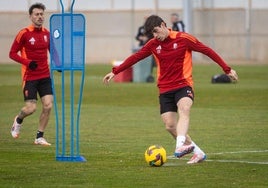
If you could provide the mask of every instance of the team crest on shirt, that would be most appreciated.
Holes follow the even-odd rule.
[[[44,41],[47,42],[48,40],[47,35],[44,35]]]
[[[32,44],[30,45],[34,45],[35,41],[34,37],[33,37],[28,41]]]
[[[162,48],[160,44],[156,49],[157,53],[160,54],[161,52],[161,50]]]
[[[178,48],[178,44],[176,43],[173,44],[173,49],[177,49]]]

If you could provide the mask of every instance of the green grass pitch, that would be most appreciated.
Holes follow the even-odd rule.
[[[216,65],[212,63],[208,65],[194,65],[195,95],[195,102],[191,114],[191,123],[189,132],[193,139],[207,154],[207,161],[196,165],[186,165],[189,155],[182,159],[175,159],[171,158],[174,150],[175,142],[165,130],[159,115],[158,92],[155,84],[141,83],[112,83],[108,86],[102,85],[102,77],[111,69],[111,65],[87,65],[80,122],[80,153],[86,158],[88,162],[80,163],[59,162],[55,160],[55,118],[53,110],[45,136],[52,144],[51,148],[33,145],[41,106],[39,102],[37,112],[25,120],[21,132],[20,139],[14,140],[10,134],[10,128],[14,117],[23,105],[23,101],[20,85],[20,66],[15,63],[11,65],[0,65],[0,88],[1,92],[0,99],[1,110],[0,127],[0,188],[58,187],[95,188],[115,187],[130,188],[157,187],[164,188],[185,187],[268,187],[268,65],[237,65],[233,67],[237,72],[240,79],[237,84],[210,84],[211,75],[221,73],[221,69]],[[144,154],[146,148],[153,144],[161,144],[166,150],[169,157],[165,165],[157,168],[150,167],[145,163]]]

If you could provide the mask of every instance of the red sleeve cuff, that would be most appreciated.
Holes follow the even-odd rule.
[[[116,71],[116,67],[114,67],[113,66],[112,71],[115,75],[119,72]]]
[[[223,69],[226,74],[229,74],[231,70],[231,68],[229,66]]]

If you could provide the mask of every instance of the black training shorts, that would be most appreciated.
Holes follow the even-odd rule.
[[[177,90],[172,91],[161,94],[160,94],[159,98],[160,108],[160,113],[162,114],[166,112],[177,112],[177,104],[180,99],[184,97],[188,97],[194,100],[194,93],[192,88],[188,86],[187,87],[181,88]]]
[[[37,93],[38,93],[40,98],[41,98],[46,95],[51,95],[53,94],[52,87],[51,79],[49,78],[44,78],[42,79],[30,81],[26,81],[24,86],[23,89],[24,99],[25,101],[29,100],[33,100],[33,99],[37,100]]]

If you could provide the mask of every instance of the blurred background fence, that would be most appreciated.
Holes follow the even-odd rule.
[[[268,18],[268,0],[234,0],[230,1],[222,0],[76,0],[74,8],[75,12],[84,14],[87,20],[86,29],[86,63],[110,63],[114,60],[122,60],[127,56],[131,54],[132,50],[138,46],[135,36],[139,27],[144,23],[144,16],[151,14],[158,14],[165,20],[168,26],[171,26],[170,17],[170,13],[178,13],[186,25],[187,32],[191,33],[203,42],[216,50],[225,59],[229,62],[251,63],[255,64],[262,63],[268,63],[268,26],[267,22]],[[0,57],[0,63],[9,63],[13,61],[8,58],[9,50],[15,36],[19,30],[27,26],[31,23],[29,19],[28,10],[29,6],[33,3],[38,2],[44,3],[47,7],[46,14],[46,21],[45,25],[48,29],[50,15],[61,11],[57,0],[0,0],[0,36],[1,46]],[[204,56],[197,53],[193,55],[195,61],[205,62],[210,61]],[[66,11],[68,11],[71,0],[64,0]],[[189,6],[185,8],[186,3]]]

